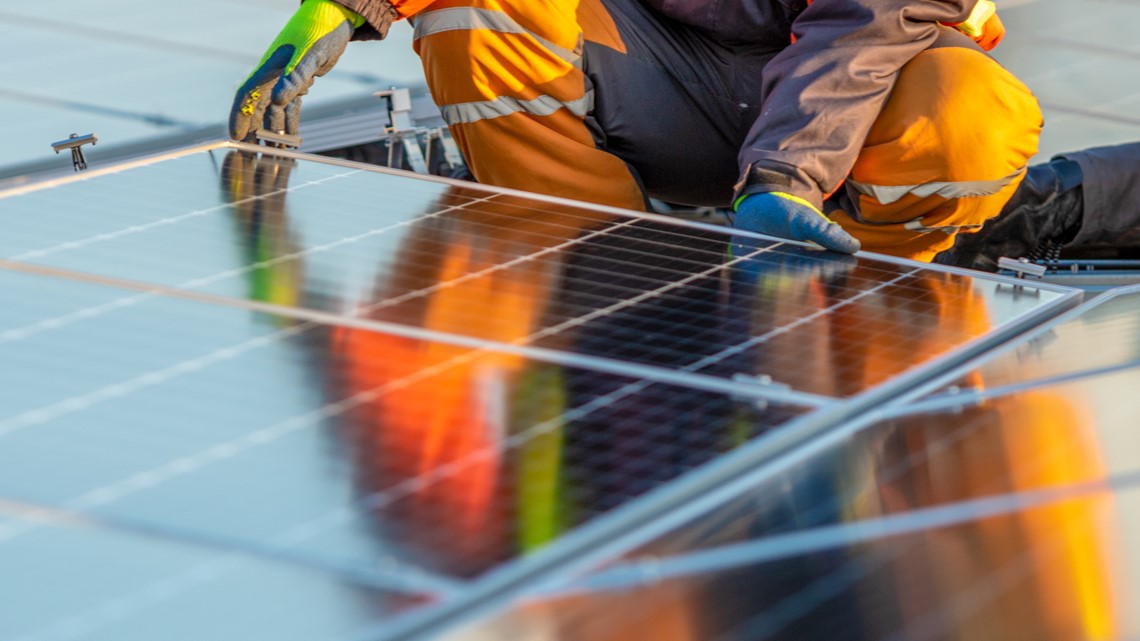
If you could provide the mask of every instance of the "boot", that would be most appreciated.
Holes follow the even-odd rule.
[[[981,230],[975,233],[959,233],[952,248],[937,255],[933,262],[986,271],[996,271],[998,258],[1038,257],[1049,252],[1051,248],[1071,241],[1080,230],[1083,211],[1082,168],[1077,162],[1059,157],[1046,163],[1030,167],[1024,179],[999,215],[989,220]]]
[[[1000,214],[989,222],[977,234],[960,234],[954,247],[936,257],[935,262],[995,272],[998,258],[1005,256],[1012,258],[1028,257],[1034,259],[1057,254],[1062,247],[1067,250],[1084,250],[1108,248],[1140,247],[1140,142],[1102,147],[1063,154],[1046,163],[1030,167],[1024,180]]]
[[[1066,249],[1083,250],[1102,248],[1140,248],[1140,142],[1119,145],[1100,147],[1064,154],[1063,157],[1079,164],[1083,174],[1084,214],[1078,234],[1065,245]]]

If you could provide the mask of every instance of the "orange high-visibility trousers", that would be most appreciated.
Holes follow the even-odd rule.
[[[846,211],[829,212],[843,227],[862,241],[863,249],[926,261],[953,245],[955,233],[975,231],[999,213],[1023,179],[1029,158],[1036,153],[1042,118],[1036,99],[1022,83],[982,52],[962,47],[943,47],[922,52],[903,68],[895,88],[869,135],[845,186],[857,204]]]
[[[583,39],[588,30],[589,37],[612,41],[616,32],[597,0],[553,0],[545,2],[521,2],[509,0],[444,0],[435,2],[415,16],[415,49],[421,58],[431,93],[478,182],[633,209],[644,209],[645,199],[627,166],[620,158],[601,150],[583,118],[593,109],[595,96],[582,69]]]

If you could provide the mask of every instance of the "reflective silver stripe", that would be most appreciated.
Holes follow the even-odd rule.
[[[916,185],[893,186],[871,185],[849,179],[847,182],[859,193],[872,197],[884,205],[894,203],[910,193],[923,198],[934,195],[949,199],[994,195],[1025,171],[1024,167],[1001,179],[984,181],[933,182]]]
[[[928,233],[938,231],[951,235],[964,230],[976,230],[980,229],[984,226],[980,224],[946,225],[935,227],[928,227],[924,225],[922,218],[909,221],[904,224],[904,228],[910,231],[914,231],[924,233]]]
[[[493,100],[453,104],[440,107],[443,118],[448,125],[465,124],[521,112],[539,116],[548,116],[563,108],[580,117],[585,116],[593,107],[594,92],[590,89],[582,98],[564,103],[546,94],[530,100],[522,100],[510,97],[501,97]]]
[[[575,66],[581,62],[581,37],[577,51],[572,51],[553,43],[542,37],[526,29],[507,14],[497,10],[463,7],[434,10],[417,15],[414,30],[414,39],[418,40],[425,37],[443,32],[457,30],[489,30],[503,33],[522,34],[529,35],[557,57]]]

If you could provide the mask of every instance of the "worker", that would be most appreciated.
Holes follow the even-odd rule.
[[[735,226],[850,253],[861,248],[926,261],[951,248],[959,231],[977,231],[1015,197],[1036,148],[1043,119],[1032,92],[986,54],[1005,32],[991,0],[748,0],[726,5],[709,1],[637,0],[305,0],[236,94],[230,118],[230,136],[249,141],[258,128],[297,133],[301,99],[316,78],[330,70],[351,40],[383,39],[394,20],[411,19],[428,86],[478,182],[633,209],[645,209],[648,196],[681,205],[733,207]]]

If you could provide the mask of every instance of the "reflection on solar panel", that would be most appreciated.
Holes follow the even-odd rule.
[[[762,539],[749,546],[689,557],[678,563],[662,562],[658,574],[647,568],[635,582],[614,571],[594,582],[551,593],[451,633],[446,639],[665,639],[676,640],[801,639],[1014,639],[1134,639],[1135,627],[1123,607],[1132,600],[1126,582],[1113,580],[1122,559],[1112,544],[1115,526],[1103,524],[1103,515],[1114,508],[1134,514],[1140,507],[1140,495],[1132,487],[1115,495],[1080,490],[1056,492],[1052,499],[1020,506],[1019,510],[986,512],[972,505],[960,506],[959,514],[915,514],[883,522],[881,528],[844,527],[804,533],[795,538]]]
[[[397,638],[409,634],[431,636],[480,605],[511,599],[601,559],[611,547],[657,531],[737,476],[907,391],[1072,304],[1074,293],[868,256],[840,257],[718,228],[275,152],[220,144],[0,195],[0,290],[10,302],[0,320],[0,561],[56,578],[73,563],[90,570],[64,600],[11,572],[0,574],[2,592],[19,596],[19,617],[0,617],[0,638],[155,638],[152,625],[165,625],[162,637]],[[241,614],[232,624],[202,614],[222,598]],[[288,616],[273,618],[256,598],[277,598]]]
[[[1128,565],[1140,527],[1134,516],[1140,506],[1140,465],[1133,394],[1140,384],[1140,362],[1131,346],[1136,338],[1136,287],[1090,302],[972,364],[941,377],[958,383],[916,403],[899,405],[890,419],[865,420],[844,429],[841,437],[812,442],[793,466],[758,471],[754,482],[596,572],[551,587],[525,605],[479,622],[450,638],[472,638],[505,630],[557,629],[564,639],[632,638],[633,631],[679,639],[973,639],[1134,639],[1138,625],[1129,608],[1136,567]]]
[[[1140,359],[1140,333],[1138,323],[1140,316],[1140,287],[1119,288],[1098,297],[1085,306],[1036,330],[1033,340],[1020,342],[1004,349],[1000,355],[987,360],[983,367],[965,376],[959,386],[959,392],[970,385],[971,381],[984,380],[988,389],[1043,382],[1052,379],[1060,380],[1088,376],[1099,371],[1133,368]]]

